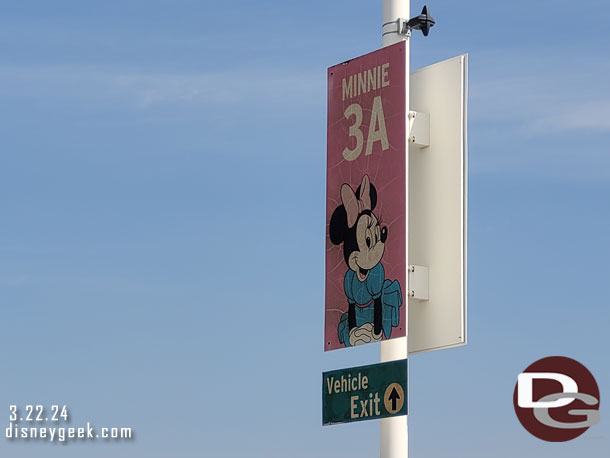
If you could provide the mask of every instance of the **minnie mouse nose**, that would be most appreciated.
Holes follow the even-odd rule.
[[[388,234],[388,230],[386,226],[384,226],[381,230],[381,237],[380,239],[382,243],[385,243]]]

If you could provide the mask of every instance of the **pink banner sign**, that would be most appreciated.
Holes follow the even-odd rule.
[[[326,239],[325,331],[324,349],[331,350],[405,336],[406,286],[406,131],[405,48],[402,42],[328,68],[328,81]]]

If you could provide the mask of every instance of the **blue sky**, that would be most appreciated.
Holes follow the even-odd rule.
[[[376,362],[378,345],[323,354],[326,67],[380,47],[381,1],[342,1],[276,2],[127,1],[123,2],[29,1],[0,3],[0,300],[0,359],[5,375],[0,378],[0,405],[68,404],[75,424],[133,426],[137,437],[133,442],[56,445],[0,441],[2,456],[241,457],[377,456],[377,422],[321,428],[321,371]],[[608,363],[610,178],[609,4],[603,0],[494,3],[438,1],[429,5],[437,23],[427,39],[416,33],[411,46],[413,69],[468,51],[470,64],[469,345],[463,348],[414,356],[411,360],[410,448],[413,457],[602,457],[608,451],[610,434],[603,398],[610,387]],[[539,357],[561,354],[582,361],[596,376],[602,396],[601,423],[574,442],[548,445],[529,435],[517,421],[511,402],[516,375]],[[412,1],[413,15],[423,5]]]

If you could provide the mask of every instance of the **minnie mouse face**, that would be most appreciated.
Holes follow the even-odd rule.
[[[380,262],[384,252],[385,244],[387,237],[387,227],[381,228],[380,222],[372,212],[364,211],[358,218],[355,228],[355,234],[358,250],[352,251],[349,256],[347,261],[348,265],[357,274],[359,281],[364,281],[368,275],[368,271],[374,267]]]
[[[343,243],[344,259],[349,268],[355,272],[360,281],[366,280],[369,271],[379,263],[383,255],[388,232],[387,227],[381,227],[381,222],[372,211],[376,207],[377,195],[375,187],[371,184],[367,175],[365,175],[355,193],[348,184],[344,184],[341,189],[341,198],[343,204],[336,208],[331,217],[329,232],[332,243],[336,245]]]

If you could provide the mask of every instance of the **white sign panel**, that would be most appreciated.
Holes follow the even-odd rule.
[[[427,301],[410,297],[408,305],[408,342],[409,354],[452,347],[466,344],[467,224],[467,54],[428,66],[411,73],[410,84],[410,110],[417,112],[417,116],[423,119],[429,118],[430,133],[428,146],[424,146],[413,137],[409,150],[409,188],[408,192],[409,224],[409,265],[428,267],[428,282]],[[416,281],[421,282],[422,277],[418,275]]]

